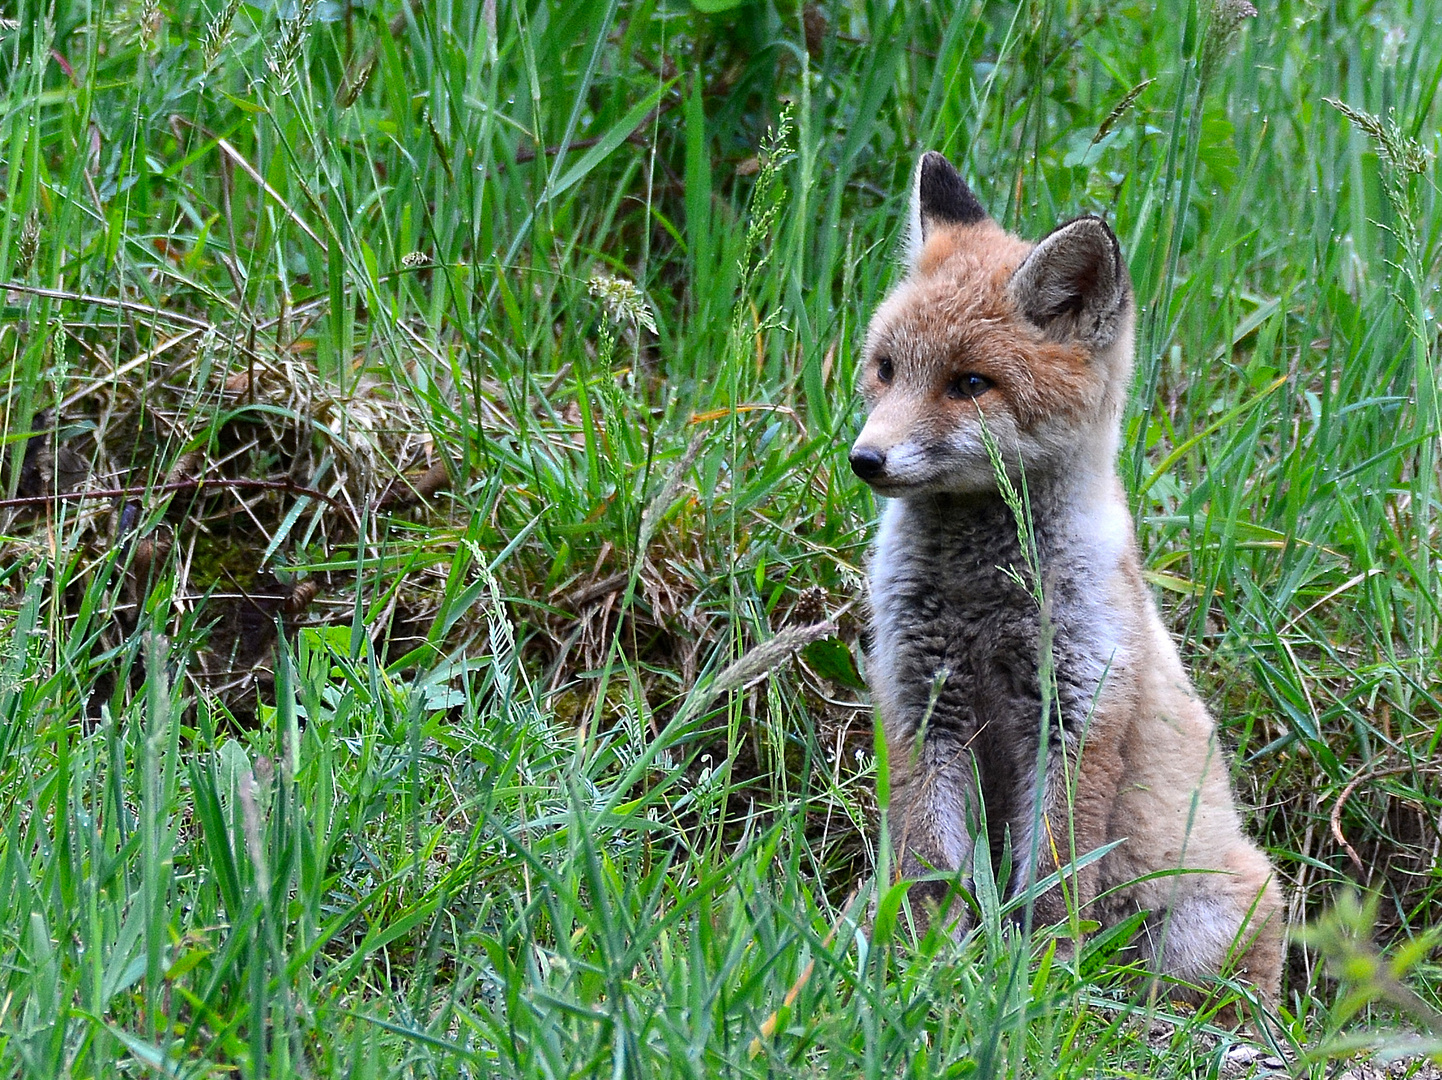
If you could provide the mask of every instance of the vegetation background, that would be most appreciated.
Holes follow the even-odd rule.
[[[1033,236],[1082,211],[1105,214],[1123,240],[1141,308],[1137,381],[1121,458],[1151,581],[1221,726],[1253,828],[1285,876],[1299,941],[1266,1051],[1319,1078],[1350,1050],[1438,1051],[1440,633],[1437,132],[1442,10],[1436,3],[1281,0],[1256,16],[1244,1],[966,3],[545,0],[429,3],[21,0],[0,28],[0,351],[6,491],[0,493],[0,1071],[10,1076],[1227,1076],[1248,1061],[1206,1025],[1237,988],[1182,1016],[1143,995],[1113,934],[1058,956],[1058,931],[1014,934],[982,876],[979,932],[962,945],[912,937],[878,851],[875,760],[860,648],[862,569],[876,506],[847,468],[860,328],[894,279],[909,173],[921,149],[947,151],[1002,223]],[[1371,898],[1327,907],[1350,880]]]

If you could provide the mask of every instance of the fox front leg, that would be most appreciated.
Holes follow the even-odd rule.
[[[1035,899],[1033,925],[1042,926],[1056,925],[1068,919],[1071,911],[1082,912],[1084,918],[1095,918],[1082,910],[1097,896],[1101,870],[1100,860],[1094,858],[1078,868],[1076,864],[1108,843],[1110,818],[1120,778],[1120,757],[1095,742],[1078,754],[1074,740],[1057,738],[1049,749],[1041,791],[1040,835],[1034,838],[1033,845],[1018,852],[1033,871],[1020,877],[1024,886],[1060,870],[1060,881]],[[1029,858],[1031,850],[1037,852],[1034,862]],[[1030,838],[1030,822],[1026,822],[1026,834]]]
[[[966,871],[970,866],[980,822],[973,757],[962,742],[937,731],[922,736],[889,739],[891,762],[890,834],[898,857],[898,868],[901,878],[920,878],[940,872]],[[944,880],[918,881],[909,891],[913,917],[921,933],[938,917],[956,933],[966,930],[971,916],[963,901],[955,898],[951,882]],[[970,877],[965,875],[961,886],[970,889]]]

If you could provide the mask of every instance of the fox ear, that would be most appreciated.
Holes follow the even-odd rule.
[[[970,225],[983,221],[988,216],[980,203],[945,156],[935,151],[930,151],[922,155],[915,172],[913,184],[909,244],[910,262],[915,265],[925,242],[936,229],[951,225]]]
[[[1025,318],[1054,338],[1079,341],[1095,350],[1105,348],[1114,342],[1122,330],[1130,296],[1129,275],[1114,233],[1100,217],[1084,216],[1061,226],[1036,245],[1015,273],[1010,284],[1010,292]]]

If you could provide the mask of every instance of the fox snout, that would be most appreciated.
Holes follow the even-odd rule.
[[[858,445],[853,447],[849,460],[854,473],[864,481],[871,481],[881,476],[885,469],[885,452],[869,446]]]
[[[885,484],[899,478],[891,475],[908,455],[905,446],[909,441],[916,403],[904,399],[905,395],[888,394],[874,404],[851,449],[849,459],[852,470],[859,478],[871,484]]]

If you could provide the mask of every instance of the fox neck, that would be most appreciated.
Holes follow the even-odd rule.
[[[1104,574],[1114,569],[1130,545],[1131,520],[1115,468],[1114,439],[1091,454],[1080,450],[1069,459],[1065,470],[1015,473],[1011,483],[1019,498],[1024,496],[1026,531],[1030,532],[1045,573],[1049,560],[1062,559],[1074,570],[1085,566]],[[909,519],[911,524],[944,536],[968,535],[974,543],[992,547],[997,556],[1021,556],[1015,515],[999,490],[970,494],[929,493],[897,498],[886,516]]]

